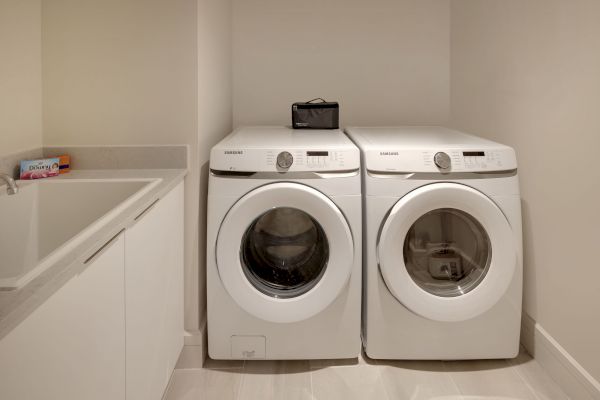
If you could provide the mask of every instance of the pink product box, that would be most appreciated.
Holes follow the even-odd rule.
[[[21,161],[20,168],[20,180],[27,180],[45,178],[59,175],[60,167],[60,163],[59,158],[48,158],[50,159],[33,160]]]

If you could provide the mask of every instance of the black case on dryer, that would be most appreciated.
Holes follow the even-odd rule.
[[[292,125],[294,129],[339,129],[339,104],[336,102],[328,102],[321,98],[317,98],[306,102],[297,102],[292,105]],[[321,102],[314,102],[317,100],[321,100]]]

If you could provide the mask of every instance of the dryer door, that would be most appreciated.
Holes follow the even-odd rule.
[[[312,317],[326,308],[339,296],[349,279],[354,261],[354,242],[348,223],[340,210],[329,198],[318,191],[305,185],[293,183],[273,183],[253,190],[236,202],[224,219],[218,234],[216,250],[216,261],[220,277],[230,296],[247,312],[261,319],[279,323],[300,321]]]
[[[494,202],[478,191],[465,185],[450,183],[434,183],[414,190],[398,201],[391,210],[383,224],[378,239],[377,252],[380,269],[386,284],[391,292],[402,304],[415,313],[434,321],[463,321],[482,314],[495,305],[506,292],[515,272],[517,263],[516,243],[507,219]]]

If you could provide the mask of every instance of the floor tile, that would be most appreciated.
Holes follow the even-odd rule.
[[[427,400],[435,399],[454,400],[461,400],[460,392],[452,380],[448,372],[446,372],[442,362],[436,361],[399,361],[377,360],[380,367],[383,384],[390,400],[394,399]]]
[[[320,369],[311,370],[313,393],[314,399],[319,400],[350,400],[354,399],[359,400],[383,400],[388,399],[380,375],[380,368],[376,365],[363,365],[357,365],[351,368],[341,367],[334,366]]]
[[[362,355],[355,359],[345,360],[291,361],[230,361],[206,360],[203,369],[177,369],[174,373],[165,396],[165,400],[330,400],[486,400],[568,400],[567,396],[534,359],[523,351],[515,360],[460,361],[448,362],[426,361],[400,361],[372,360]]]
[[[443,365],[456,385],[461,394],[466,399],[486,399],[537,400],[534,394],[523,380],[510,364],[505,360],[483,360],[481,361],[460,361],[444,362]]]
[[[203,367],[205,354],[204,350],[202,346],[184,346],[181,352],[176,365],[175,369],[198,369]]]
[[[311,369],[320,369],[330,367],[353,367],[358,366],[362,361],[358,358],[351,359],[336,359],[314,360],[310,360],[309,363]]]
[[[523,349],[517,358],[509,361],[516,371],[525,381],[536,396],[538,400],[568,400],[568,397],[557,384],[550,378],[542,367],[528,354]]]
[[[312,399],[312,394],[309,361],[247,361],[244,366],[239,398],[241,400],[308,400]]]
[[[206,357],[203,368],[208,369],[237,369],[241,370],[244,366],[244,360],[214,360]]]
[[[360,365],[375,365],[377,361],[368,358],[364,352],[361,352],[357,358],[343,359],[330,359],[314,360],[310,360],[310,369],[318,369],[330,367],[352,367]]]
[[[374,365],[378,364],[378,361],[374,359],[369,358],[365,352],[361,352],[361,353],[359,357],[359,363],[361,364]]]
[[[186,370],[176,370],[173,375],[168,389],[163,400],[237,400],[241,379],[241,374],[235,371],[198,369],[188,369]]]

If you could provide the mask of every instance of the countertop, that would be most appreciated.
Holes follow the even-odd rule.
[[[103,227],[94,233],[85,241],[61,258],[38,276],[19,289],[7,291],[0,291],[0,340],[34,311],[73,277],[82,270],[83,262],[88,255],[92,253],[114,236],[134,223],[134,218],[147,207],[170,191],[182,181],[187,173],[186,169],[129,169],[125,170],[107,169],[100,170],[73,170],[67,174],[48,179],[161,179],[159,183],[121,212],[115,216]]]

